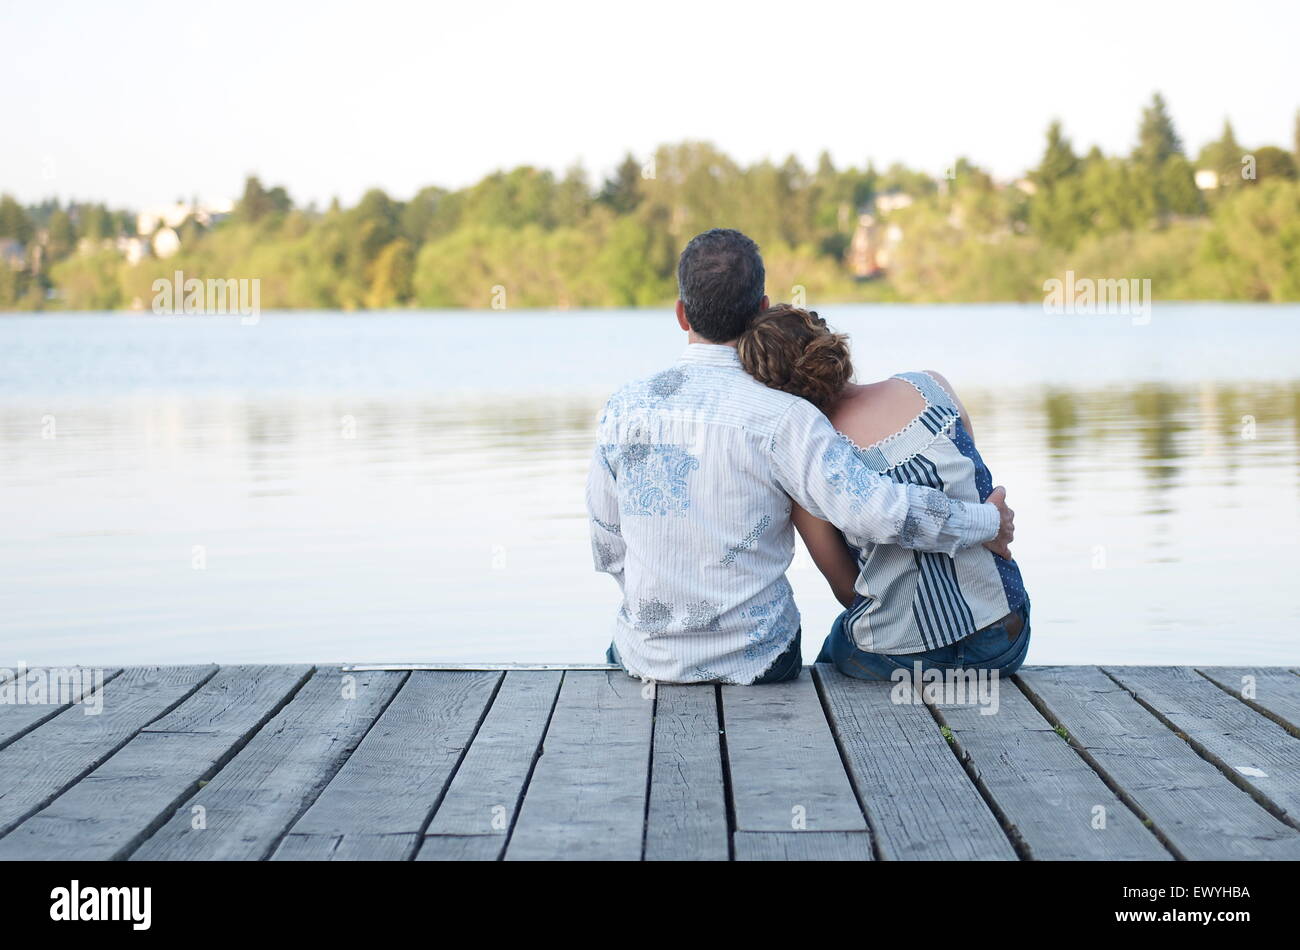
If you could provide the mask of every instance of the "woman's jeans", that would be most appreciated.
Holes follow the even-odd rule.
[[[817,663],[830,663],[847,676],[870,680],[889,680],[895,670],[904,670],[911,676],[917,662],[922,663],[922,670],[978,669],[997,670],[1000,675],[1010,675],[1017,671],[1024,661],[1030,641],[1029,605],[1026,603],[1001,621],[945,647],[917,653],[897,654],[870,653],[859,649],[844,626],[845,619],[850,611],[845,611],[836,619],[817,659]]]

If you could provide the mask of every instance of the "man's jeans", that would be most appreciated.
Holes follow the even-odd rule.
[[[773,662],[766,671],[753,681],[752,685],[760,685],[798,679],[802,666],[801,639],[801,628],[796,631],[791,643]],[[622,661],[615,646],[612,641],[606,652],[606,662],[622,666]]]
[[[830,663],[847,676],[871,680],[889,680],[895,670],[901,669],[911,674],[917,661],[922,664],[922,670],[977,669],[997,670],[1000,675],[1010,675],[1017,671],[1024,661],[1030,641],[1029,603],[1007,616],[1014,617],[1018,614],[1023,626],[1015,635],[1007,629],[1016,625],[1014,620],[1005,620],[975,632],[952,644],[934,650],[904,654],[887,654],[869,653],[858,648],[844,626],[847,610],[836,619],[816,661],[820,663]]]

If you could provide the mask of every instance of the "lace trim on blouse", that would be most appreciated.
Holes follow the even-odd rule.
[[[949,394],[931,375],[921,372],[905,372],[890,377],[902,380],[913,386],[925,401],[925,408],[900,430],[865,447],[858,445],[847,436],[841,435],[865,463],[877,471],[884,472],[905,464],[924,452],[941,436],[947,437],[960,414]]]

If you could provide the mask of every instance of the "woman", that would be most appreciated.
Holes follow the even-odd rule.
[[[975,545],[952,556],[919,552],[892,545],[869,545],[861,550],[851,547],[835,527],[796,506],[792,518],[812,557],[845,610],[836,620],[816,662],[833,662],[844,674],[865,679],[887,679],[899,668],[911,673],[918,660],[924,669],[990,669],[1009,676],[1022,665],[1029,643],[1029,602],[1017,565]],[[993,490],[992,478],[974,445],[970,417],[945,378],[936,373],[908,372],[871,384],[855,384],[846,336],[832,332],[816,313],[778,304],[759,316],[737,343],[743,368],[765,385],[806,398],[824,412],[861,458],[874,469],[897,480],[934,488],[963,501],[985,501]]]

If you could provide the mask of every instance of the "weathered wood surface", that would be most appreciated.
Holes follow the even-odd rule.
[[[817,676],[826,697],[831,723],[840,739],[856,789],[871,819],[883,859],[1014,860],[1017,856],[1006,834],[949,747],[929,709],[923,703],[895,702],[892,683],[864,681],[844,676],[828,665],[817,666]]]
[[[866,831],[867,825],[849,781],[810,672],[806,669],[797,680],[758,687],[723,686],[721,690],[721,703],[737,830],[775,832],[832,831]]]
[[[556,671],[507,672],[489,711],[426,831],[419,855],[421,860],[448,860],[472,853],[495,859],[501,855],[541,747],[564,673]],[[469,842],[460,839],[471,836],[483,836],[485,841]]]
[[[413,671],[354,752],[302,816],[295,822],[274,858],[402,859],[414,852],[423,831],[484,714],[502,675],[494,672],[439,672]]]
[[[851,680],[829,667],[809,669],[795,682],[756,687],[644,685],[616,670],[372,670],[300,667],[165,667],[106,670],[99,716],[71,702],[0,702],[0,859],[485,860],[866,860],[928,859],[1144,860],[1300,858],[1299,676],[1284,668],[1031,667],[962,703],[938,695],[901,703],[891,684]]]
[[[1197,671],[1250,706],[1276,721],[1292,735],[1300,738],[1300,677],[1295,671],[1280,668],[1238,667],[1205,667]]]
[[[637,860],[642,853],[654,692],[621,672],[578,672],[566,673],[555,711],[505,854],[506,860],[573,859],[608,860]]]
[[[495,861],[499,859],[504,848],[506,838],[502,835],[443,835],[426,836],[415,859],[419,861]]]
[[[172,709],[217,672],[216,666],[202,667],[155,667],[130,669],[108,681],[103,688],[102,709],[96,714],[90,705],[76,705],[65,709],[0,750],[0,833],[7,832],[53,800],[60,792],[82,779],[155,719]]]
[[[1276,818],[1134,699],[1127,691],[1096,668],[1053,667],[1022,671],[1018,678],[1049,720],[1064,727],[1073,743],[1113,786],[1118,786],[1178,857],[1190,859],[1300,859],[1300,833]]]
[[[270,718],[305,680],[311,669],[305,666],[237,666],[224,668],[170,713],[145,726],[123,748],[61,796],[0,841],[0,859],[56,859],[111,860],[123,857],[164,819]]]
[[[1173,856],[1035,708],[1013,682],[1003,682],[999,690],[996,712],[987,717],[979,706],[939,706],[934,709],[938,720],[949,727],[954,747],[995,805],[1000,820],[1025,857],[1041,860],[1171,860]]]
[[[1300,743],[1280,726],[1189,669],[1174,667],[1108,667],[1104,670],[1172,729],[1185,738],[1201,756],[1219,767],[1226,776],[1294,827],[1300,817]]]
[[[715,686],[663,685],[656,687],[654,735],[649,803],[646,821],[645,860],[726,860],[730,857],[727,827],[727,802]]]
[[[311,803],[358,744],[405,679],[406,674],[377,672],[345,674],[336,669],[319,669],[286,706],[262,728],[252,740],[205,785],[179,807],[171,818],[130,856],[132,860],[203,859],[263,859],[270,854],[287,828]]]
[[[20,677],[17,671],[5,670],[6,676],[0,687],[12,697],[0,705],[0,750],[36,727],[49,721],[96,691],[96,681],[77,683],[67,700],[62,702],[34,701],[25,695],[26,689],[31,688],[38,680],[43,683],[48,680],[47,670],[40,668],[25,671]],[[119,668],[101,670],[104,684],[120,673]]]
[[[739,861],[762,861],[783,860],[806,861],[866,861],[872,859],[870,836],[864,832],[736,832],[735,837],[735,859]]]

